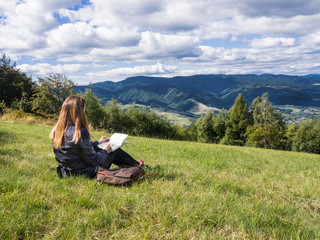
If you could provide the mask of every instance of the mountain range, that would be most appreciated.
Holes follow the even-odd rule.
[[[238,94],[242,93],[249,106],[254,98],[267,92],[273,105],[283,106],[287,105],[299,107],[320,107],[320,75],[295,76],[266,74],[258,75],[253,74],[235,75],[220,75],[206,75],[180,76],[169,78],[140,76],[128,78],[119,82],[106,81],[84,86],[77,86],[77,92],[83,92],[87,88],[91,88],[94,93],[105,103],[109,100],[114,99],[123,104],[129,104],[133,102],[165,111],[172,111],[180,113],[184,115],[193,114],[202,109],[206,109],[215,110],[224,108],[229,109],[233,104]]]

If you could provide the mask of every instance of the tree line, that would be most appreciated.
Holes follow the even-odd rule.
[[[145,108],[137,107],[134,103],[125,109],[114,99],[102,105],[100,99],[89,89],[82,93],[78,93],[74,91],[76,84],[63,75],[57,74],[39,78],[36,83],[24,73],[19,70],[9,57],[3,55],[0,61],[0,114],[7,108],[15,109],[24,112],[39,114],[53,117],[58,115],[62,104],[66,97],[77,94],[86,100],[86,115],[91,126],[96,129],[105,129],[110,132],[125,132],[131,135],[160,138],[184,140],[231,145],[257,147],[270,149],[289,150],[314,153],[320,154],[320,119],[310,119],[298,124],[287,125],[283,120],[281,113],[274,108],[269,100],[269,95],[266,93],[253,100],[249,107],[241,93],[237,96],[232,107],[228,110],[223,109],[218,113],[209,112],[197,119],[195,123],[187,128],[171,124],[167,117],[160,117],[156,113]]]
[[[282,114],[274,108],[269,100],[269,95],[266,93],[253,100],[249,109],[242,94],[239,94],[229,111],[223,110],[217,114],[210,112],[199,118],[195,124],[196,128],[196,140],[200,142],[217,143],[230,145],[249,146],[269,149],[290,150],[320,154],[320,118],[309,119],[299,124],[294,124],[288,125],[283,121]]]

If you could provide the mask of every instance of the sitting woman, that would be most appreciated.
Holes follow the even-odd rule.
[[[98,148],[98,144],[104,142],[108,142],[109,138],[104,136],[98,141],[90,141],[92,137],[90,133],[89,128],[85,114],[85,100],[77,96],[69,96],[64,102],[57,122],[50,135],[52,141],[55,157],[59,164],[57,168],[57,172],[60,177],[64,177],[70,175],[84,175],[92,178],[96,177],[99,168],[105,168],[109,169],[112,164],[113,163],[120,166],[143,166],[143,161],[138,162],[127,153],[120,148],[112,152],[111,144],[107,144],[103,149]]]

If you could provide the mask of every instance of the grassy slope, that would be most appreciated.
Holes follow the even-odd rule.
[[[148,172],[158,172],[161,176],[148,180],[144,180],[129,187],[114,187],[83,178],[58,179],[54,169],[56,165],[48,136],[51,126],[33,125],[0,121],[0,239],[42,238],[47,239],[188,239],[260,239],[320,239],[320,176],[320,156],[308,154],[185,142],[129,137],[130,143],[123,148],[136,158],[145,160],[153,169]],[[104,133],[94,132],[94,138],[98,138]]]

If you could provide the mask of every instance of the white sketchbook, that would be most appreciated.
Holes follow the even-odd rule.
[[[112,149],[112,151],[114,151],[123,146],[123,144],[127,144],[129,143],[124,141],[128,136],[128,134],[116,133],[115,133],[110,137],[110,141],[99,144],[98,147],[103,149],[107,144],[110,144]]]

